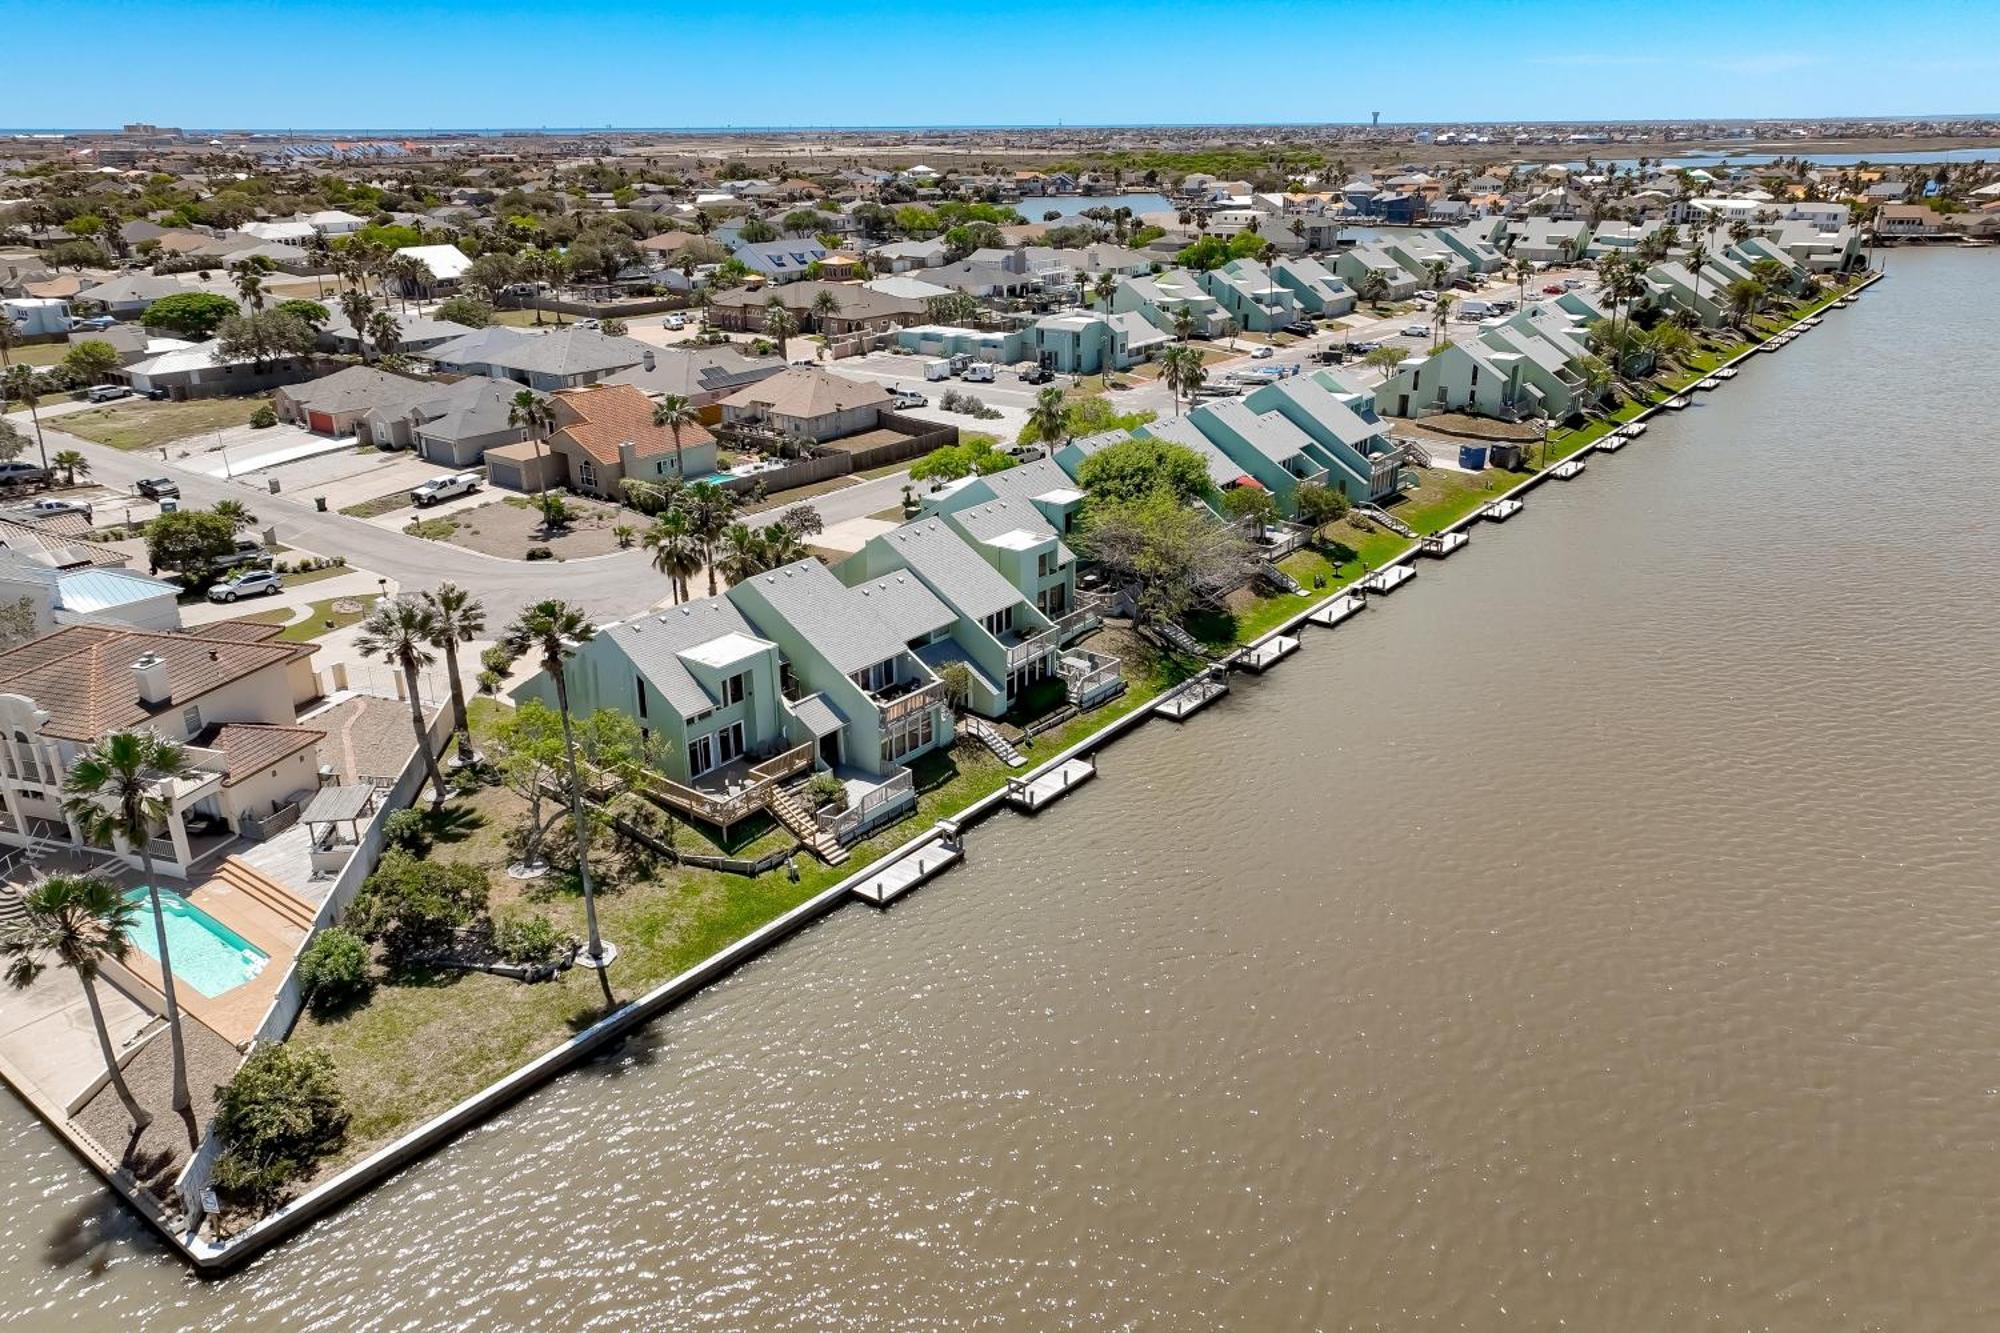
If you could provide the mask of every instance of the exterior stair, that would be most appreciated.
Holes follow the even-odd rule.
[[[780,824],[826,864],[837,865],[847,861],[849,853],[832,834],[821,829],[813,815],[800,801],[794,788],[780,787],[773,791],[768,808]]]
[[[1263,562],[1258,571],[1260,577],[1281,591],[1295,595],[1302,595],[1307,591],[1296,579],[1274,564]]]
[[[1153,627],[1158,636],[1174,649],[1198,657],[1207,657],[1206,652],[1198,641],[1182,627],[1172,622],[1161,622]]]
[[[225,857],[213,876],[218,882],[267,908],[282,920],[310,934],[316,922],[318,909],[295,895],[282,885],[235,856]]]
[[[1408,538],[1413,538],[1418,534],[1405,523],[1377,506],[1369,504],[1358,504],[1353,506],[1353,511],[1371,520],[1379,523],[1398,535]]]
[[[1397,437],[1396,443],[1402,446],[1408,457],[1422,467],[1428,468],[1434,466],[1432,456],[1426,447],[1416,440],[1406,437]]]
[[[11,886],[0,886],[0,934],[9,931],[26,920],[27,914],[24,902],[16,889]]]
[[[1026,761],[998,730],[986,721],[975,716],[967,715],[958,724],[982,743],[998,758],[1010,767],[1022,767]]]

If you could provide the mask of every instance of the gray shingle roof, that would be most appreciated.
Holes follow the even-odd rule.
[[[598,638],[605,639],[623,653],[669,705],[690,718],[716,705],[716,701],[685,667],[679,654],[731,633],[760,637],[734,604],[722,596],[696,600],[620,623],[599,631]]]
[[[806,559],[753,578],[748,585],[836,670],[848,675],[891,658],[907,648],[908,639],[953,622],[951,613],[912,576],[890,576],[901,581],[894,587],[863,597],[860,589],[848,589],[817,559]],[[927,627],[905,633],[914,624]]]
[[[987,563],[941,519],[931,518],[908,524],[883,535],[882,539],[936,594],[970,619],[977,620],[1019,604],[1023,600],[1018,590]]]

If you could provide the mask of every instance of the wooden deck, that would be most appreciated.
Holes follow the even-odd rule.
[[[1307,617],[1309,623],[1331,629],[1367,608],[1367,602],[1363,598],[1351,595],[1343,595],[1314,610]]]
[[[1389,594],[1416,577],[1415,570],[1408,565],[1394,565],[1371,574],[1363,582],[1362,586],[1371,594]]]
[[[1580,458],[1571,458],[1556,466],[1551,472],[1554,477],[1561,480],[1567,480],[1572,479],[1582,474],[1586,466],[1585,462]]]
[[[1251,671],[1261,673],[1299,650],[1301,643],[1298,638],[1281,634],[1272,637],[1244,650],[1238,660],[1239,664]]]
[[[1219,675],[1208,675],[1191,682],[1189,686],[1155,706],[1155,713],[1175,721],[1182,721],[1228,692],[1228,683]]]
[[[1433,558],[1442,559],[1447,557],[1468,545],[1470,538],[1464,531],[1459,530],[1439,534],[1422,539],[1419,546],[1420,553]]]
[[[855,896],[878,907],[886,905],[963,859],[962,845],[939,838],[925,842],[878,868],[865,879],[852,886],[851,891]]]
[[[1057,800],[1096,775],[1095,759],[1073,758],[1032,779],[1014,779],[1009,781],[1006,791],[1006,801],[1016,808],[1032,813]]]
[[[1490,521],[1503,522],[1522,511],[1524,504],[1519,499],[1505,498],[1491,503],[1479,511],[1480,516]]]

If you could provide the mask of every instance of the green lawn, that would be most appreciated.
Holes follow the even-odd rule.
[[[313,641],[332,631],[352,625],[365,617],[367,607],[374,598],[365,595],[342,598],[326,599],[312,603],[305,618],[288,626],[279,637],[283,642],[300,643]],[[337,602],[353,602],[358,609],[337,612],[333,608]]]
[[[64,342],[19,345],[9,349],[10,362],[40,367],[52,366],[61,362],[70,350],[71,344]]]
[[[409,506],[411,502],[411,492],[407,488],[340,508],[339,513],[360,518],[371,518]]]
[[[254,410],[266,402],[264,397],[195,399],[183,402],[135,400],[79,411],[50,420],[52,427],[113,448],[132,450],[154,448],[190,437],[208,435],[219,430],[247,425]]]

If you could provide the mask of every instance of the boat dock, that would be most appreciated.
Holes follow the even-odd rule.
[[[1478,512],[1480,516],[1490,521],[1503,522],[1522,511],[1524,505],[1521,500],[1513,498],[1505,498],[1488,504]]]
[[[963,846],[956,838],[941,837],[918,845],[899,857],[879,867],[867,877],[850,887],[853,895],[878,907],[883,907],[963,859]]]
[[[1439,534],[1422,539],[1419,545],[1420,554],[1439,559],[1445,558],[1469,544],[1469,537],[1462,529]]]
[[[1300,639],[1279,633],[1244,650],[1238,659],[1239,664],[1249,670],[1260,673],[1301,648]]]
[[[1361,585],[1368,593],[1389,594],[1405,584],[1416,576],[1415,570],[1408,565],[1393,565],[1369,575]]]
[[[1625,434],[1628,439],[1635,440],[1646,432],[1649,424],[1644,421],[1634,421],[1623,428]]]
[[[1060,798],[1096,775],[1095,757],[1069,759],[1052,769],[1033,778],[1013,778],[1008,781],[1005,800],[1016,808],[1031,813]]]
[[[1571,479],[1582,474],[1587,466],[1582,458],[1571,458],[1557,465],[1552,471],[1552,475],[1558,479],[1565,480]]]
[[[1621,430],[1616,430],[1603,437],[1597,442],[1595,447],[1599,452],[1614,453],[1625,447],[1630,438]]]
[[[1191,681],[1180,690],[1157,704],[1154,709],[1155,713],[1175,721],[1182,721],[1228,692],[1228,685],[1225,677],[1219,672],[1212,671]]]
[[[1366,609],[1367,603],[1363,598],[1345,594],[1310,612],[1307,618],[1309,623],[1327,628],[1335,627],[1352,616]]]

